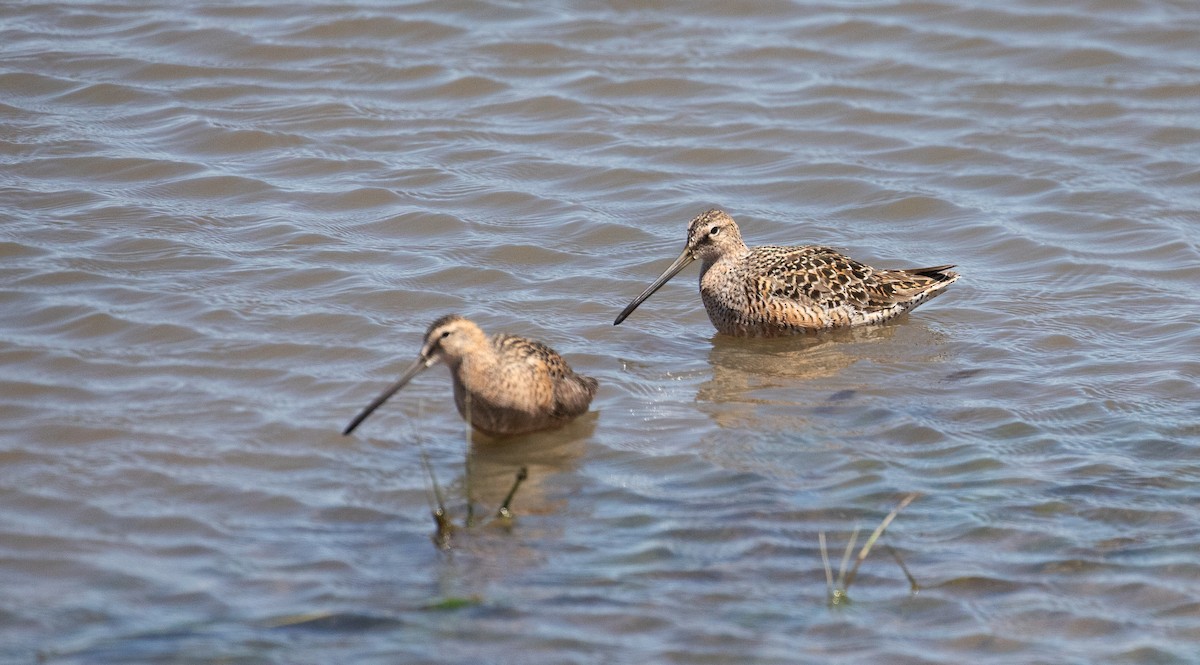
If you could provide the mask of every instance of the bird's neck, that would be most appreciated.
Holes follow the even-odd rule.
[[[732,264],[743,260],[749,256],[750,250],[743,244],[731,251],[724,252],[718,255],[714,255],[706,256],[700,259],[702,272],[707,272],[713,265],[720,264]]]
[[[479,391],[489,383],[489,377],[495,376],[499,363],[499,359],[492,340],[484,339],[481,344],[476,345],[470,354],[448,361],[451,370],[461,383],[470,390]]]

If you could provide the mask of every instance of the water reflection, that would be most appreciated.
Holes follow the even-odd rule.
[[[768,339],[745,339],[719,335],[713,335],[709,358],[714,378],[701,387],[697,398],[706,401],[742,401],[744,392],[760,385],[778,383],[782,380],[808,380],[834,375],[861,359],[870,357],[874,346],[895,336],[896,326],[887,325],[834,331],[814,336]]]
[[[474,431],[460,469],[447,484],[443,467],[435,470],[446,504],[445,528],[431,522],[430,534],[440,552],[439,565],[433,569],[431,604],[469,599],[469,604],[487,603],[493,588],[545,562],[541,545],[562,538],[562,520],[533,519],[566,511],[567,493],[555,490],[555,479],[577,469],[584,450],[595,429],[596,413],[589,413],[556,430],[498,439]],[[502,517],[497,513],[507,499],[511,517]],[[517,475],[524,470],[524,478],[510,498]]]
[[[795,404],[797,395],[791,389],[804,383],[837,375],[856,363],[880,353],[875,347],[895,337],[896,325],[836,331],[816,336],[769,339],[743,339],[720,335],[714,335],[709,356],[713,376],[699,386],[696,397],[701,407],[723,428],[746,426],[752,422],[762,426],[759,406]]]
[[[465,498],[477,515],[492,515],[504,502],[520,469],[526,469],[527,476],[513,497],[509,507],[514,515],[544,515],[557,512],[565,506],[566,497],[555,497],[547,493],[547,480],[557,474],[576,469],[588,439],[592,436],[598,416],[593,411],[559,429],[514,437],[494,438],[478,432],[473,433],[470,447],[466,455],[465,472],[457,483],[464,491]]]

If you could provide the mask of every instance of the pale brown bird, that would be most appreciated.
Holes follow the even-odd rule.
[[[687,242],[682,253],[653,283],[618,315],[613,325],[617,325],[665,283],[695,260],[701,261],[700,294],[710,320],[720,333],[748,337],[774,337],[882,322],[906,312],[940,293],[959,278],[952,265],[896,270],[874,269],[825,246],[767,246],[747,248],[736,222],[723,211],[714,209],[697,216],[689,225]]]
[[[510,435],[557,427],[586,412],[598,387],[596,379],[576,374],[558,353],[542,343],[514,335],[498,334],[489,338],[474,322],[457,315],[446,315],[434,321],[427,330],[418,358],[397,380],[357,415],[342,432],[347,436],[375,410],[423,370],[439,362],[444,362],[450,368],[455,403],[460,414],[473,428],[490,435]]]

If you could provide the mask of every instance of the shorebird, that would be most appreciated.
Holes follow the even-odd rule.
[[[700,294],[710,320],[720,333],[745,337],[774,337],[883,322],[917,306],[938,294],[960,277],[947,265],[924,268],[889,270],[874,269],[825,246],[767,246],[747,248],[736,222],[724,211],[713,209],[698,216],[689,224],[687,242],[681,255],[616,317],[615,326],[664,284],[695,260],[701,261]]]
[[[557,427],[586,412],[598,387],[596,379],[576,374],[558,353],[542,343],[514,335],[500,334],[489,337],[472,321],[457,315],[448,315],[435,320],[428,328],[418,357],[399,378],[356,416],[342,432],[347,436],[375,410],[423,370],[444,361],[451,373],[455,403],[460,414],[474,428],[488,435],[510,435]]]

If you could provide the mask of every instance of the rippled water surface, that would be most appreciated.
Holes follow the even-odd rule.
[[[1200,5],[1190,1],[955,2],[571,3],[201,3],[10,3],[0,8],[0,575],[0,661],[19,663],[318,663],[475,662],[1194,663],[1200,653],[1200,102]],[[964,277],[944,295],[890,325],[805,339],[745,341],[715,335],[697,296],[693,266],[615,328],[612,318],[680,252],[688,219],[715,205],[733,214],[751,244],[827,243],[880,267],[957,263]],[[349,438],[339,430],[415,356],[427,323],[453,310],[486,328],[541,338],[602,384],[591,414],[562,430],[501,443],[464,432],[442,368],[423,374]],[[919,493],[865,559],[844,605],[828,606],[819,535],[825,533],[834,570],[856,526],[864,537],[909,492]],[[457,526],[447,552],[433,546],[423,449]],[[491,519],[522,465],[530,470],[507,523]],[[915,594],[887,544],[921,587]]]

